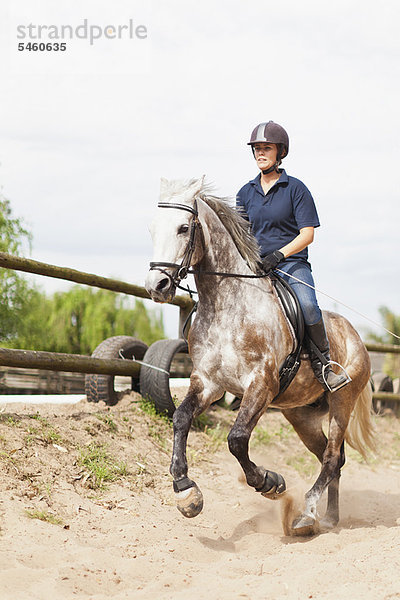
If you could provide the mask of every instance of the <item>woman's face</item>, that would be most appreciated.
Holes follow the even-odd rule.
[[[277,145],[273,143],[262,142],[258,142],[253,145],[255,159],[260,170],[264,170],[269,168],[273,166],[276,162],[277,156]]]

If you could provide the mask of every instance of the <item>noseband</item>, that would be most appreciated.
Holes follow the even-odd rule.
[[[157,207],[164,208],[170,208],[184,210],[193,214],[191,224],[189,240],[186,246],[182,260],[180,264],[165,262],[150,262],[150,270],[158,270],[167,276],[173,285],[179,288],[180,286],[180,282],[187,277],[195,248],[195,238],[197,229],[201,230],[201,224],[198,217],[197,200],[195,197],[193,208],[184,204],[159,202]],[[176,270],[171,274],[164,269],[167,268],[173,268]]]

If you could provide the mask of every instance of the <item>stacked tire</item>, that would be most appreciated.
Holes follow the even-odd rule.
[[[188,354],[188,346],[186,340],[182,339],[164,340],[155,341],[149,348],[143,341],[127,336],[115,336],[105,340],[98,345],[92,354],[93,358],[114,359],[135,359],[141,361],[140,378],[132,378],[131,390],[140,392],[143,397],[153,402],[158,411],[171,417],[176,408],[171,392],[170,381],[171,367],[175,357],[180,354]],[[91,374],[85,376],[85,393],[89,402],[103,402],[110,406],[115,405],[119,398],[114,386],[114,376],[110,375]]]
[[[157,341],[150,346],[144,355],[143,362],[140,373],[140,392],[143,397],[153,402],[158,411],[172,417],[176,407],[171,394],[170,385],[170,375],[172,362],[178,353],[188,354],[188,346],[186,340],[182,339],[175,339],[173,340],[161,340]]]
[[[395,392],[394,386],[394,382],[391,377],[382,372],[375,372],[371,377],[371,383],[373,392],[387,392],[391,393]],[[392,410],[396,412],[398,408],[398,405],[396,401],[392,401],[389,399],[381,400],[373,399],[373,406],[375,413],[382,414],[386,409]]]
[[[142,360],[148,348],[148,346],[142,341],[130,336],[114,336],[105,340],[98,345],[92,354],[93,358],[114,359],[133,359]],[[114,388],[114,375],[88,374],[85,378],[85,393],[89,402],[100,402],[102,401],[111,406],[118,402],[118,394]],[[139,378],[132,377],[131,390],[139,392],[140,388],[139,383]]]

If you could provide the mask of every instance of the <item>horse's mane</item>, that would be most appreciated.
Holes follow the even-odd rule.
[[[217,197],[208,193],[202,189],[198,195],[216,214],[230,235],[234,243],[240,254],[253,272],[259,271],[260,255],[258,242],[251,232],[249,223],[241,214],[240,209],[234,207],[229,204],[229,198],[223,198]]]

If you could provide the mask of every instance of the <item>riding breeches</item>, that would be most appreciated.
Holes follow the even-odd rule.
[[[314,287],[314,282],[311,270],[311,266],[308,262],[301,260],[290,260],[290,258],[278,265],[278,274],[291,286],[297,297],[303,313],[306,325],[314,325],[321,319],[322,315],[316,296],[315,290],[297,281],[288,275],[293,275],[298,279]],[[279,272],[283,270],[286,274]]]

